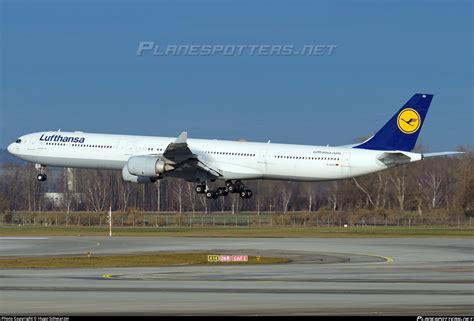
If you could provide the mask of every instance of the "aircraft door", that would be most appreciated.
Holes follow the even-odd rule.
[[[349,167],[350,165],[350,152],[344,152],[341,157],[341,167]]]
[[[259,151],[258,158],[258,163],[266,164],[267,153],[267,149],[262,149]]]
[[[134,141],[130,141],[126,143],[126,145],[124,153],[126,155],[133,155],[135,151],[136,142]]]

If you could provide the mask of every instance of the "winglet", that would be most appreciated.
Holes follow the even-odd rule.
[[[183,143],[187,143],[187,132],[182,132],[175,141],[174,143],[177,144]]]

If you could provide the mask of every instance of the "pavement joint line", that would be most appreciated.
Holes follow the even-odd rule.
[[[76,248],[75,249],[75,250],[84,249],[88,249],[97,247],[101,246],[101,243],[96,241],[86,240],[80,240],[83,242],[88,242],[93,243],[93,245],[87,246],[83,246]]]

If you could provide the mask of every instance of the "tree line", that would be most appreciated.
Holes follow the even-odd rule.
[[[254,192],[252,199],[241,199],[237,193],[209,201],[203,194],[196,194],[194,190],[195,184],[180,179],[166,178],[153,184],[141,185],[123,182],[120,171],[48,168],[48,181],[39,183],[36,179],[37,172],[32,164],[22,163],[14,163],[2,164],[0,174],[0,212],[20,212],[63,211],[68,213],[80,211],[101,212],[108,210],[110,205],[114,211],[126,212],[132,210],[152,212],[174,212],[178,213],[191,212],[274,212],[284,214],[300,211],[311,213],[320,211],[335,213],[363,211],[386,217],[398,213],[409,213],[420,218],[434,216],[440,217],[445,221],[464,219],[474,216],[474,151],[464,149],[466,153],[458,156],[429,158],[417,163],[395,167],[381,172],[355,178],[329,182],[312,183],[262,180],[245,181],[246,186]],[[219,187],[219,181],[211,184]]]

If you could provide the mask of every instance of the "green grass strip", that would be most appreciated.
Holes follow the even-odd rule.
[[[334,238],[349,237],[362,238],[366,237],[373,238],[378,237],[382,238],[386,237],[390,238],[403,237],[447,237],[470,238],[474,238],[474,229],[466,228],[412,227],[350,227],[346,228],[334,227],[304,228],[277,227],[271,228],[248,228],[244,227],[212,228],[159,228],[147,227],[125,228],[117,227],[113,229],[113,236],[146,237],[250,237],[254,238],[259,237],[285,237]],[[0,236],[108,236],[109,231],[107,227],[49,227],[27,226],[2,226],[0,229]]]

